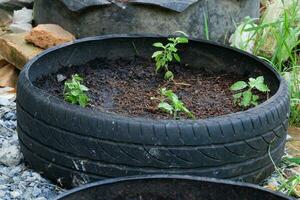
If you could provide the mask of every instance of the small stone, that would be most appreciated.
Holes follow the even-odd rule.
[[[61,27],[59,25],[53,24],[41,24],[36,27],[32,29],[30,33],[26,35],[25,39],[27,42],[32,43],[37,46],[44,49],[68,42],[75,40],[75,37],[69,32],[65,30]]]
[[[61,74],[58,74],[57,77],[57,81],[60,82],[61,82],[67,79],[67,77]]]
[[[271,183],[267,184],[269,185],[264,186],[264,188],[274,191],[278,190],[277,189],[276,185],[275,185]]]
[[[17,190],[10,192],[10,196],[11,194],[12,198],[16,199],[17,197],[21,196],[22,192],[18,190]]]
[[[36,186],[34,186],[32,193],[32,194],[34,197],[38,197],[41,193],[41,189],[40,189]]]
[[[4,197],[6,193],[5,191],[1,190],[0,191],[0,198]]]
[[[6,34],[0,37],[0,53],[2,57],[10,63],[17,67],[18,69],[22,69],[25,64],[32,58],[38,54],[43,50],[27,43],[26,44],[25,37],[26,33],[19,33],[17,34]]]
[[[4,117],[6,120],[16,120],[16,113],[14,112],[9,112],[5,114]]]
[[[35,199],[37,200],[48,200],[44,197],[39,197],[37,198]]]
[[[8,189],[7,188],[7,186],[3,184],[1,184],[0,187],[0,191]]]
[[[11,166],[15,166],[19,164],[21,160],[21,154],[19,146],[10,144],[6,141],[5,141],[0,149],[0,163],[4,164],[5,165],[10,167]]]

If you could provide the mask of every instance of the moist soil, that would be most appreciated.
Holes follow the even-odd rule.
[[[155,73],[155,64],[152,60],[139,57],[135,57],[130,59],[120,59],[111,60],[104,58],[98,58],[83,65],[62,68],[57,72],[48,76],[41,77],[34,84],[44,90],[53,95],[63,99],[63,95],[64,81],[58,82],[57,75],[62,75],[69,79],[72,75],[77,73],[84,78],[84,85],[89,88],[88,95],[90,100],[88,108],[109,112],[116,113],[127,116],[160,119],[171,119],[174,117],[156,108],[160,100],[152,100],[151,97],[160,97],[159,92],[159,88],[164,87],[173,91],[191,112],[198,118],[208,118],[237,112],[243,109],[233,104],[233,93],[228,89],[232,84],[240,80],[246,80],[249,78],[234,74],[214,74],[201,70],[190,69],[188,65],[182,64],[173,64],[168,67],[174,74],[174,81],[166,81],[163,77],[164,73]],[[260,95],[261,102],[267,99],[264,95]],[[188,117],[184,114],[180,114],[180,118],[186,119]]]

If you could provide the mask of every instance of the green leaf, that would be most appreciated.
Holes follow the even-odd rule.
[[[83,85],[79,85],[80,90],[83,91],[89,91],[89,89],[85,86]]]
[[[163,51],[157,51],[153,53],[152,58],[156,58],[157,56],[162,55]]]
[[[159,43],[154,43],[153,46],[156,47],[161,48],[165,48],[163,44],[158,42]]]
[[[241,90],[247,88],[248,86],[249,85],[245,82],[243,81],[239,81],[235,83],[230,87],[230,90],[235,91]]]
[[[234,100],[234,104],[237,104],[240,100],[241,96],[242,98],[242,93],[238,93],[233,95]]]
[[[176,42],[176,38],[168,38],[168,40],[174,43]]]
[[[292,163],[294,163],[298,165],[300,165],[300,157],[295,157],[291,158],[285,158],[286,160]]]
[[[252,94],[251,91],[247,90],[248,91],[243,92],[243,97],[241,103],[243,107],[249,107],[251,103],[252,98]]]
[[[167,71],[164,76],[165,79],[168,80],[173,80],[174,76],[172,72],[171,71]]]
[[[180,62],[181,61],[180,56],[176,53],[173,54],[173,55],[176,61]]]
[[[80,105],[80,106],[85,107],[86,107],[87,104],[89,99],[88,98],[86,95],[80,95],[78,101]]]
[[[258,82],[257,84],[256,82],[255,88],[260,91],[263,92],[269,92],[270,90],[267,85],[262,82]]]
[[[177,52],[177,49],[174,44],[170,44],[170,45],[168,49],[168,50],[173,52]]]
[[[188,38],[184,37],[178,37],[177,39],[178,43],[188,43]]]
[[[174,110],[172,106],[169,104],[165,102],[161,102],[160,104],[159,102],[158,108],[163,110],[169,113],[169,114],[173,114],[173,110]]]
[[[259,98],[259,96],[257,95],[252,95],[252,100],[253,102],[257,102]]]
[[[171,61],[173,60],[172,53],[170,52],[168,52],[167,57],[168,60]]]

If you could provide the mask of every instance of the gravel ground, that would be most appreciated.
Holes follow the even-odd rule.
[[[29,169],[25,166],[23,158],[20,149],[17,135],[16,130],[16,107],[14,102],[10,106],[0,107],[0,199],[3,200],[46,200],[51,199],[56,196],[63,191],[63,190],[55,185],[49,181],[41,177],[41,175]]]

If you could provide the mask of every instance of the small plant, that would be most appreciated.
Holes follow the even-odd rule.
[[[162,49],[153,53],[152,58],[154,58],[156,62],[156,72],[157,72],[163,68],[165,72],[164,78],[167,80],[173,80],[174,76],[174,74],[169,70],[168,65],[171,62],[175,60],[180,63],[181,59],[177,52],[179,50],[176,48],[177,44],[184,43],[188,43],[188,38],[184,37],[177,37],[175,38],[168,38],[168,39],[170,42],[168,44],[164,45],[162,43],[158,42],[159,43],[154,43],[153,46]]]
[[[268,87],[264,82],[264,77],[262,76],[260,76],[255,79],[256,78],[249,78],[249,82],[247,83],[243,81],[239,81],[233,84],[230,88],[231,91],[241,91],[233,95],[234,100],[234,104],[238,104],[240,106],[244,107],[248,107],[252,105],[256,106],[257,105],[258,105],[259,96],[252,93],[252,90],[255,89],[261,92],[267,93],[270,91]]]
[[[275,174],[276,176],[273,175],[273,180],[274,178],[277,183],[278,184],[273,186],[275,186],[274,190],[284,193],[288,195],[296,197],[300,197],[300,190],[299,192],[300,186],[300,177],[299,173],[291,173],[289,174],[285,172],[285,169],[291,168],[291,169],[295,168],[296,169],[300,167],[300,158],[298,157],[293,158],[285,157],[283,160],[282,164],[282,168],[277,167],[271,155],[271,146],[269,146],[268,154],[269,154],[270,159],[274,166],[275,170]]]
[[[87,103],[88,103],[89,99],[86,93],[89,89],[85,86],[81,84],[83,80],[78,74],[74,74],[76,75],[72,75],[72,79],[71,80],[67,80],[64,85],[64,97],[65,101],[66,101],[73,104],[78,104],[83,107],[86,107]]]
[[[165,88],[161,88],[160,91],[160,96],[161,94],[162,98],[157,98],[153,97],[150,99],[156,99],[160,100],[160,102],[158,106],[158,108],[172,115],[173,115],[174,119],[177,119],[178,117],[178,113],[181,112],[185,113],[189,117],[193,119],[195,119],[195,118],[194,114],[187,109],[182,101],[180,101],[178,97],[172,90],[168,90]]]

